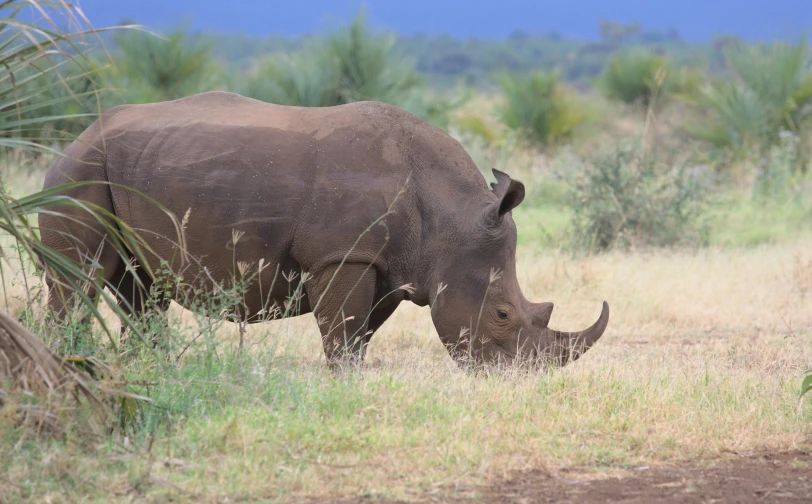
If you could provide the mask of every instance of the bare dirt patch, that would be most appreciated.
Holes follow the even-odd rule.
[[[510,479],[473,488],[460,492],[424,496],[410,502],[452,502],[511,503],[522,504],[554,502],[559,503],[701,503],[812,502],[812,455],[796,451],[733,456],[727,459],[700,463],[659,464],[651,467],[645,466],[607,471],[596,471],[589,468],[570,469],[553,473],[537,470],[515,475]],[[388,502],[371,498],[361,498],[343,502]]]
[[[554,476],[540,471],[527,473],[508,481],[480,489],[480,496],[470,499],[482,502],[577,502],[581,503],[614,502],[678,502],[682,503],[705,502],[741,503],[748,502],[812,502],[812,455],[797,452],[740,456],[722,461],[698,465],[679,464],[637,468],[612,477],[589,477],[582,472],[566,471]]]

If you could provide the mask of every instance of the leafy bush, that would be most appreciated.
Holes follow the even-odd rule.
[[[670,91],[671,82],[670,69],[666,58],[643,50],[636,50],[623,53],[616,56],[609,61],[599,81],[599,87],[608,98],[619,100],[628,104],[634,104],[638,103],[645,107],[649,107],[655,101],[657,97]]]
[[[503,74],[499,80],[504,96],[504,101],[498,110],[502,122],[508,127],[519,132],[525,139],[543,147],[549,146],[571,137],[575,129],[584,122],[586,117],[583,110],[560,84],[558,74],[553,72],[535,72],[525,75]]]
[[[255,68],[245,84],[235,86],[241,94],[276,104],[313,107],[320,106],[333,106],[365,100],[379,101],[396,105],[436,124],[445,125],[448,113],[455,105],[426,98],[427,93],[413,63],[394,51],[395,37],[373,33],[367,28],[364,15],[360,13],[350,26],[323,39],[317,39],[301,51],[290,55],[262,60]]]
[[[574,246],[590,251],[602,251],[618,247],[663,246],[700,242],[705,239],[699,220],[710,183],[706,169],[660,161],[652,155],[644,153],[639,146],[623,146],[572,172],[561,175],[569,181]]]
[[[782,131],[789,131],[802,140],[806,138],[812,118],[812,55],[804,39],[796,45],[781,43],[764,46],[735,46],[726,53],[729,76],[704,86],[694,102],[711,114],[707,120],[688,126],[689,132],[717,148],[729,151],[740,157],[754,150],[763,158],[772,146],[779,145]],[[806,158],[801,155],[799,164]]]
[[[213,89],[217,86],[218,71],[210,55],[212,45],[202,42],[191,43],[183,27],[179,27],[164,37],[140,31],[130,31],[116,34],[118,50],[114,56],[116,66],[108,75],[109,82],[120,90],[116,99],[119,103],[140,103],[170,100]]]

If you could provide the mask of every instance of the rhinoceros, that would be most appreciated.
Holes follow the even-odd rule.
[[[209,92],[160,103],[119,106],[106,111],[48,167],[44,189],[75,181],[100,181],[66,190],[66,194],[102,207],[142,234],[150,249],[146,269],[119,254],[96,221],[42,214],[40,220],[42,242],[79,261],[95,256],[103,268],[104,283],[115,286],[119,304],[134,316],[142,315],[155,272],[163,265],[183,280],[182,285],[161,297],[164,310],[172,299],[188,307],[194,300],[245,276],[239,318],[249,323],[281,316],[299,287],[295,314],[315,313],[328,363],[362,359],[372,336],[405,299],[429,309],[440,340],[456,360],[482,364],[531,360],[564,364],[579,357],[601,337],[607,327],[609,312],[606,301],[596,323],[582,332],[562,332],[547,327],[554,304],[528,302],[518,284],[516,272],[517,229],[511,212],[525,197],[524,185],[496,168],[492,188],[462,146],[447,133],[394,106],[372,101],[322,108],[279,106],[224,92]],[[63,317],[74,293],[66,292],[60,279],[47,274],[50,309]],[[182,250],[168,215],[145,195],[179,216],[184,215],[185,242]]]

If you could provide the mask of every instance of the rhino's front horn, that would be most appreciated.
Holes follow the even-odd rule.
[[[553,350],[555,357],[560,358],[562,365],[577,359],[593,345],[597,342],[604,332],[607,326],[609,317],[609,310],[608,303],[604,300],[601,314],[599,318],[591,327],[579,332],[567,332],[550,329],[545,329],[555,342],[555,348]]]

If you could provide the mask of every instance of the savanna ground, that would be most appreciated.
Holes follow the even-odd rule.
[[[132,341],[117,355],[98,325],[92,334],[69,329],[59,334],[39,324],[42,314],[39,279],[5,269],[4,310],[17,315],[34,300],[26,320],[51,347],[64,354],[92,354],[111,363],[131,381],[130,389],[153,400],[137,408],[111,437],[88,438],[80,433],[85,412],[65,410],[76,419],[61,436],[40,435],[7,413],[0,418],[0,500],[50,502],[246,502],[366,500],[522,502],[636,500],[640,502],[809,498],[812,406],[798,397],[800,378],[812,360],[812,236],[807,231],[812,206],[803,201],[756,202],[732,190],[709,212],[709,247],[617,251],[596,255],[574,255],[555,243],[569,216],[557,201],[545,160],[517,153],[501,160],[529,189],[528,201],[514,212],[519,229],[518,277],[528,299],[556,302],[551,327],[576,330],[594,321],[605,298],[611,306],[610,324],[602,340],[580,360],[561,369],[539,372],[504,369],[477,376],[456,368],[439,342],[426,309],[403,305],[372,340],[366,367],[333,375],[324,366],[320,339],[312,315],[247,327],[245,352],[238,351],[239,331],[236,324],[213,321],[173,305],[162,349]],[[28,194],[41,186],[43,167],[14,160],[3,166],[5,182],[13,195]]]

